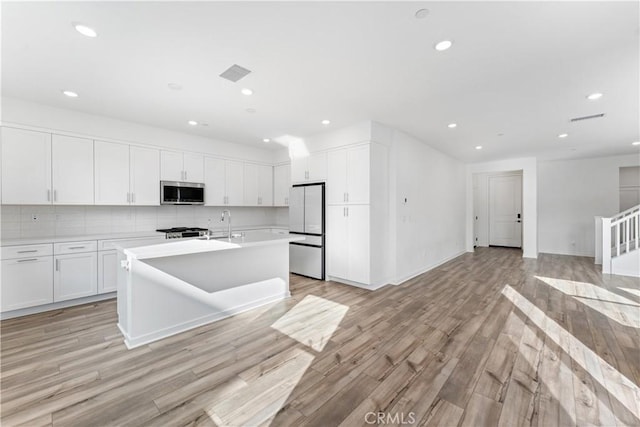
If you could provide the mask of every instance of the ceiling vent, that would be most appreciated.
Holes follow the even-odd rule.
[[[605,113],[599,113],[601,114],[590,115],[588,116],[578,117],[570,119],[570,122],[575,122],[592,119],[601,118],[605,116]]]
[[[241,66],[235,64],[223,72],[220,76],[221,77],[235,83],[236,82],[248,75],[251,71]]]

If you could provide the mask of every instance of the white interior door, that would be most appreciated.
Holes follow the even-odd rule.
[[[495,176],[489,177],[489,244],[497,246],[518,247],[522,247],[522,179],[521,175],[508,175],[506,176]]]

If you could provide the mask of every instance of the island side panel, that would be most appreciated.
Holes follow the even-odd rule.
[[[236,249],[170,257],[166,259],[144,260],[130,259],[127,295],[130,328],[125,331],[125,343],[129,349],[212,322],[246,310],[287,298],[290,294],[288,276],[288,244],[277,243]],[[172,275],[185,276],[185,270],[189,272],[186,278],[198,282],[199,286],[194,286],[183,278]],[[162,265],[163,269],[157,268],[154,264]],[[185,263],[185,267],[177,267]]]
[[[217,251],[172,256],[143,260],[148,264],[207,292],[215,292],[272,278],[281,278],[289,288],[289,247],[288,242],[275,242],[266,245],[242,247]]]

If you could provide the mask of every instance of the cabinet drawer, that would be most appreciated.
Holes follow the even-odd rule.
[[[49,256],[42,257],[33,257],[5,260],[1,261],[2,273],[1,271],[0,291],[2,295],[0,302],[0,309],[2,312],[20,309],[54,302],[53,301],[53,257]]]
[[[51,256],[53,253],[53,244],[41,244],[39,245],[30,245],[12,246],[8,246],[2,247],[1,256],[3,260],[9,259],[24,258],[28,258],[44,256]]]
[[[54,244],[54,254],[57,255],[78,253],[91,252],[97,252],[97,241],[80,241],[78,242],[70,242],[60,243]]]

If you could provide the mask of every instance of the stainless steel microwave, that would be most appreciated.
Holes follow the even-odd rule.
[[[178,182],[172,181],[160,181],[160,204],[179,205],[204,205],[204,197],[205,183],[200,183]]]

